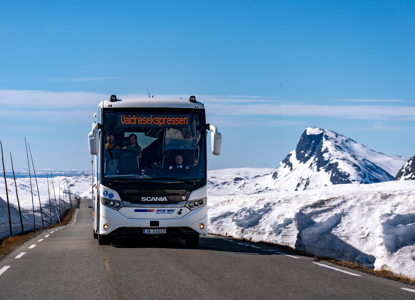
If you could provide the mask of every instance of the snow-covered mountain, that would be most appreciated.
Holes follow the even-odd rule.
[[[272,177],[275,180],[276,184],[285,190],[304,190],[317,188],[335,184],[357,183],[364,184],[381,182],[393,180],[395,176],[401,167],[408,159],[400,156],[391,156],[378,152],[374,151],[359,143],[349,138],[329,130],[318,128],[307,128],[302,135],[295,150],[291,151],[284,160],[280,163],[280,167],[273,172]]]
[[[69,177],[86,175],[90,175],[92,171],[76,170],[69,170],[47,169],[36,169],[36,176],[39,177],[46,178],[46,176],[51,177],[51,173],[54,176],[65,176]],[[14,172],[16,178],[24,178],[29,176],[29,170],[24,168],[18,168],[20,169],[15,169]],[[13,172],[11,168],[10,169],[6,169],[6,177],[12,178],[13,176]],[[34,177],[34,172],[32,168],[31,169],[31,176]],[[4,169],[0,168],[0,174],[4,175],[3,174],[3,170]]]
[[[415,156],[413,156],[404,164],[395,177],[395,180],[415,180]]]
[[[243,193],[246,195],[263,193],[272,191],[285,192],[317,189],[334,185],[351,183],[358,184],[364,184],[391,181],[408,159],[400,156],[390,156],[374,151],[355,141],[332,131],[318,128],[307,128],[302,135],[295,150],[290,152],[277,169],[228,169],[215,171],[209,178],[210,191],[219,192],[224,190],[231,195]],[[234,178],[228,175],[234,173]]]

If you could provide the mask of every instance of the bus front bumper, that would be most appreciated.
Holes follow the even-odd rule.
[[[110,235],[114,236],[125,235],[143,235],[143,229],[166,229],[166,236],[182,236],[190,234],[196,234],[203,235],[208,233],[207,205],[200,208],[190,211],[184,216],[180,218],[162,218],[163,216],[159,218],[128,218],[118,211],[106,207],[102,205],[100,208],[100,220],[99,229],[97,233],[101,235]]]

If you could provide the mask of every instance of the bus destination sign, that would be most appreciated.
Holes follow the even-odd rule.
[[[129,126],[152,127],[178,127],[189,126],[190,122],[190,115],[163,115],[155,114],[157,115],[149,114],[140,114],[122,113],[118,115],[117,121],[117,125],[122,126]]]

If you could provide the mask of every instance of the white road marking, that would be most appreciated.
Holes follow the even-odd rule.
[[[79,209],[76,209],[74,216],[70,224],[66,225],[67,226],[71,226],[75,224],[78,212],[79,212]]]
[[[415,293],[415,290],[406,288],[403,288],[401,289],[409,292]]]
[[[42,239],[41,239],[36,242],[42,242],[44,240]]]
[[[49,233],[54,233],[56,231],[52,231]]]
[[[278,251],[269,250],[272,251],[278,254],[290,257],[296,259],[300,259],[300,257],[286,254]]]
[[[313,263],[318,265],[332,270],[341,272],[349,275],[356,276],[362,276],[354,273],[349,272],[339,269],[333,267],[318,263],[314,262]]]
[[[17,257],[16,255],[15,259],[20,259],[24,254],[25,256],[26,252],[24,252],[20,253]]]
[[[282,252],[275,250],[269,249],[265,249],[261,247],[247,243],[245,243],[228,239],[225,238],[226,241],[230,242],[235,243],[242,246],[246,246],[257,249],[269,252],[275,253],[286,256],[297,259],[300,259],[300,257],[286,254]]]
[[[49,234],[44,237],[46,238],[50,236],[50,235]]]
[[[9,266],[5,266],[1,269],[0,270],[0,276],[8,269],[11,267]]]
[[[36,244],[31,245],[28,249],[33,249],[35,246],[36,248]]]

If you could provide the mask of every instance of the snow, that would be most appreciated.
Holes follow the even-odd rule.
[[[281,162],[279,167],[273,173],[274,182],[267,182],[267,186],[274,190],[285,191],[307,190],[323,188],[334,184],[347,183],[364,183],[368,184],[376,182],[391,181],[409,158],[399,156],[387,155],[373,150],[344,136],[329,130],[311,127],[306,129],[302,135],[296,148],[288,154],[286,158]],[[262,184],[258,182],[258,187]]]
[[[358,157],[362,157],[372,162],[386,171],[393,176],[395,176],[404,163],[409,159],[405,157],[395,156],[389,156],[379,152],[374,151],[365,146],[354,141],[339,134],[335,137],[331,134],[330,137],[335,140],[335,144],[341,145],[348,152],[350,156],[350,160],[357,160],[352,158]],[[330,149],[330,153],[337,154],[332,158],[344,159],[345,152],[340,153],[334,149]],[[334,147],[333,143],[328,143],[327,147]],[[326,134],[332,133],[328,130],[324,130]]]
[[[319,128],[314,127],[310,127],[306,129],[308,135],[317,135],[321,134],[324,130],[323,130]]]
[[[256,242],[266,242],[288,246],[298,250],[303,250],[319,256],[329,256],[341,260],[356,261],[363,265],[377,270],[386,269],[415,279],[415,181],[393,181],[371,184],[357,184],[335,185],[309,190],[299,191],[276,189],[272,177],[273,169],[259,169],[244,168],[208,171],[208,185],[209,229],[211,233],[247,239]],[[33,228],[32,205],[29,178],[17,178],[20,204],[25,209],[24,218],[28,229]],[[71,192],[83,198],[91,198],[91,176],[82,176],[67,177]],[[4,185],[0,184],[0,237],[8,235],[8,220]],[[48,191],[46,178],[38,178],[41,199],[44,213],[49,217]],[[66,189],[65,177],[58,176],[54,178],[55,192],[58,198],[60,185],[61,198],[68,202],[68,196],[63,193]],[[9,199],[14,208],[17,205],[13,180],[8,178]],[[20,223],[16,209],[12,208],[13,233],[20,231]],[[33,181],[34,200],[37,217],[37,226],[40,226],[39,205],[35,181]],[[57,222],[51,181],[49,180],[53,221]]]
[[[57,176],[53,178],[53,185],[51,178],[37,178],[40,195],[40,201],[42,205],[43,219],[44,217],[46,227],[50,221],[52,215],[52,223],[58,223],[58,218],[57,209],[59,209],[59,197],[62,201],[61,204],[63,208],[64,202],[68,208],[70,204],[69,197],[67,193],[67,186],[69,186],[72,201],[74,194],[82,198],[91,198],[91,176],[83,175],[71,177]],[[18,195],[22,213],[23,225],[25,231],[32,230],[34,226],[32,200],[30,178],[16,178]],[[22,232],[20,220],[15,186],[13,178],[7,178],[8,195],[11,206],[12,231],[13,235]],[[9,224],[7,204],[7,199],[5,189],[4,178],[1,179],[0,186],[0,239],[9,235]],[[33,202],[34,204],[36,228],[42,228],[42,223],[39,207],[39,198],[35,178],[32,177]],[[49,194],[48,192],[48,180],[49,182]],[[51,200],[49,205],[49,195]],[[55,203],[55,194],[57,201]]]
[[[258,188],[258,182],[266,183],[272,169],[244,169],[208,171],[209,184],[208,203],[209,208],[210,232],[250,240],[254,242],[266,242],[284,245],[320,256],[329,256],[334,258],[358,263],[377,270],[386,269],[415,279],[415,206],[414,195],[415,181],[394,181],[371,184],[354,184],[334,185],[322,188],[295,192]]]

